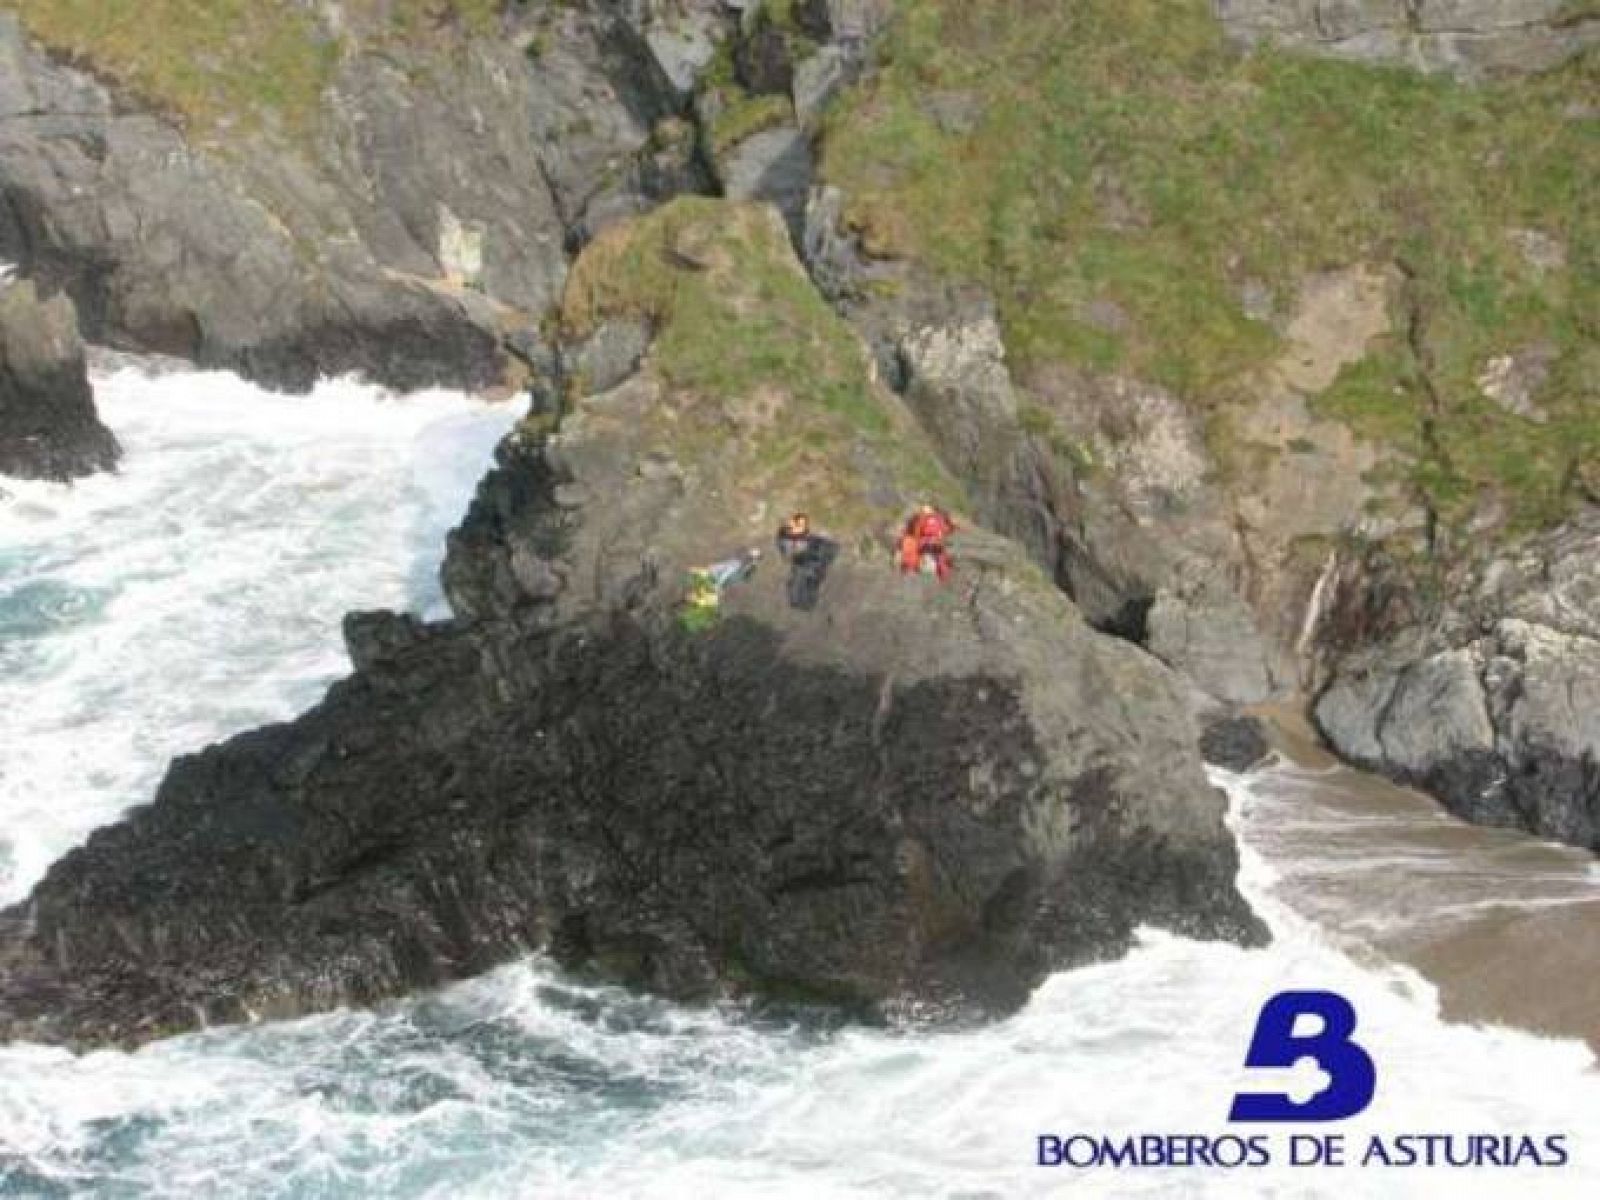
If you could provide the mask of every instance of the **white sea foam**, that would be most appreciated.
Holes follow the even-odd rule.
[[[7,481],[0,502],[0,903],[19,897],[53,859],[129,806],[147,801],[168,760],[233,732],[291,716],[347,668],[338,628],[344,611],[361,607],[436,607],[435,573],[445,530],[458,519],[496,439],[513,417],[512,406],[489,407],[460,394],[434,393],[398,399],[356,382],[328,382],[306,397],[273,396],[225,373],[148,374],[125,368],[96,381],[97,405],[125,449],[121,470],[67,485]]]
[[[37,1188],[47,1177],[80,1194],[205,1194],[475,1197],[962,1197],[1052,1194],[1103,1196],[1587,1196],[1600,1181],[1591,1132],[1600,1086],[1584,1048],[1503,1030],[1443,1026],[1429,988],[1406,970],[1361,968],[1267,901],[1280,938],[1271,949],[1248,951],[1151,933],[1126,960],[1054,977],[1018,1017],[979,1031],[938,1035],[766,1028],[743,1019],[565,983],[541,963],[519,964],[441,995],[376,1014],[340,1014],[272,1027],[185,1037],[130,1055],[71,1056],[29,1047],[0,1048],[0,1142],[9,1141]],[[1368,1132],[1571,1133],[1584,1155],[1570,1172],[1260,1171],[1247,1175],[1159,1170],[1066,1178],[1031,1166],[1037,1133],[1221,1132],[1255,1010],[1268,994],[1294,986],[1341,990],[1361,1012],[1361,1039],[1380,1064],[1380,1091],[1370,1113],[1335,1128],[1357,1147]]]
[[[1150,933],[1127,959],[1054,977],[1015,1018],[977,1031],[933,1035],[780,1026],[572,984],[540,962],[516,964],[437,996],[384,1009],[181,1037],[130,1054],[0,1046],[0,1196],[505,1197],[888,1197],[1587,1196],[1600,1194],[1600,1078],[1585,1047],[1505,1030],[1443,1025],[1432,989],[1410,970],[1355,961],[1328,933],[1277,900],[1289,872],[1250,848],[1261,821],[1279,814],[1303,776],[1219,778],[1232,792],[1245,842],[1243,883],[1278,935],[1271,948],[1249,951]],[[102,405],[131,452],[124,476],[67,490],[30,488],[0,507],[4,592],[51,581],[66,589],[33,605],[30,631],[11,634],[0,711],[6,773],[0,815],[26,852],[17,880],[35,875],[44,858],[147,791],[169,753],[301,706],[344,666],[335,629],[344,607],[434,599],[419,583],[484,456],[494,422],[457,397],[394,403],[345,385],[312,401],[272,400],[218,376],[187,376],[153,385],[123,376],[102,386]],[[1221,1132],[1255,1014],[1267,996],[1287,987],[1334,988],[1353,1000],[1381,1075],[1370,1112],[1336,1128],[1355,1144],[1366,1131],[1572,1133],[1577,1160],[1568,1172],[1147,1172],[1076,1176],[1032,1166],[1038,1133]],[[437,502],[419,492],[418,480],[437,479]]]

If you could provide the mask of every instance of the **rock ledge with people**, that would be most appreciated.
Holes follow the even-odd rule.
[[[869,1020],[963,1021],[1013,1012],[1051,971],[1125,953],[1141,925],[1250,944],[1267,936],[1235,886],[1238,861],[1220,793],[1207,783],[1180,678],[1140,649],[1092,629],[1018,545],[962,517],[958,493],[898,398],[875,381],[866,349],[810,288],[773,209],[694,199],[597,239],[573,270],[562,318],[575,347],[614,320],[647,318],[654,338],[636,372],[598,394],[575,385],[509,435],[449,547],[443,578],[455,617],[432,625],[391,613],[353,614],[345,626],[354,672],[299,718],[177,760],[154,799],[56,864],[27,901],[0,917],[0,1039],[127,1045],[204,1024],[284,1016],[402,995],[541,949],[572,970],[688,1001],[824,1004]],[[934,577],[901,572],[900,537],[922,502],[957,515]],[[774,319],[814,369],[779,378],[761,347]],[[817,522],[780,555],[757,555],[779,520],[801,511]],[[712,577],[718,602],[689,628],[684,608],[707,564],[734,565]],[[686,321],[722,326],[726,351],[707,359]]]

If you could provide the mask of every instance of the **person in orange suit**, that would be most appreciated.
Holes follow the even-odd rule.
[[[955,523],[947,513],[924,502],[909,519],[904,529],[901,546],[901,570],[906,573],[917,573],[930,561],[939,582],[948,582],[953,566],[946,541],[956,528]]]

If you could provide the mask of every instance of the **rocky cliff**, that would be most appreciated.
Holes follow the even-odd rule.
[[[354,371],[399,387],[520,383],[545,357],[541,321],[559,298],[571,255],[600,229],[686,191],[774,201],[798,224],[813,169],[807,134],[827,100],[859,73],[869,40],[889,14],[888,0],[809,0],[764,6],[708,0],[447,0],[235,6],[201,12],[175,0],[110,0],[93,22],[61,0],[21,0],[0,14],[0,254],[76,300],[90,340],[228,367],[273,384],[304,389],[316,376]]]
[[[63,294],[42,301],[31,281],[10,282],[0,277],[0,475],[62,480],[113,468],[120,453],[115,438],[98,419],[73,305]]]
[[[560,293],[569,250],[592,226],[704,183],[691,139],[672,126],[685,103],[644,40],[644,27],[608,5],[517,5],[470,24],[461,11],[418,27],[364,4],[261,7],[256,15],[218,14],[213,30],[189,13],[145,40],[93,42],[93,29],[48,4],[22,4],[20,14],[0,13],[0,255],[74,296],[90,339],[234,368],[269,382],[304,388],[318,375],[357,371],[394,385],[488,386],[505,377],[502,337],[532,330]],[[63,57],[97,67],[100,77],[62,61]]]
[[[1600,513],[1590,512],[1554,532],[1531,538],[1510,551],[1486,555],[1424,591],[1412,573],[1391,562],[1343,561],[1333,574],[1327,608],[1320,616],[1328,642],[1340,648],[1313,713],[1330,744],[1348,758],[1434,792],[1455,812],[1474,822],[1522,828],[1600,852]]]
[[[1388,626],[1391,667],[1467,642],[1515,611],[1501,592],[1472,607],[1481,631],[1465,638],[1437,598],[1540,544],[1570,544],[1600,496],[1600,386],[1592,321],[1598,276],[1577,249],[1597,236],[1586,184],[1600,169],[1593,143],[1594,14],[1572,6],[1087,3],[996,12],[935,0],[907,6],[885,36],[881,67],[849,94],[824,131],[804,242],[817,281],[875,347],[884,376],[902,389],[988,522],[1019,539],[1098,627],[1139,643],[1224,706],[1323,690],[1337,676],[1363,677],[1374,642],[1332,611],[1366,611],[1347,595],[1411,597],[1412,607]],[[1600,750],[1583,724],[1553,718],[1552,732],[1500,720],[1494,771],[1543,761],[1543,800],[1505,805],[1495,819],[1587,844],[1587,775]],[[1334,738],[1363,761],[1436,789],[1473,818],[1488,810],[1459,800],[1471,786]],[[1364,64],[1389,59],[1450,70],[1423,74]],[[1565,819],[1533,812],[1568,804]]]
[[[956,1018],[1012,1010],[1047,971],[1121,951],[1139,922],[1250,942],[1263,934],[1234,889],[1235,852],[1199,768],[1193,710],[1312,688],[1323,731],[1347,755],[1433,789],[1464,814],[1594,845],[1593,544],[1583,506],[1595,497],[1589,123],[1588,14],[1444,28],[1440,6],[1348,6],[1117,2],[995,9],[933,0],[347,3],[219,9],[155,39],[118,40],[122,23],[74,24],[52,0],[20,0],[0,28],[0,254],[73,295],[90,337],[303,385],[321,371],[472,386],[531,372],[534,412],[501,452],[445,562],[453,621],[357,614],[345,630],[355,671],[307,715],[177,761],[155,800],[59,863],[0,931],[0,1037],[129,1044],[200,1023],[282,1015],[397,995],[542,947],[572,967],[691,1000],[730,996],[832,1003],[864,1015]],[[730,590],[710,627],[681,619],[686,570],[756,544],[791,507],[821,515],[843,548],[814,613],[789,609],[778,564]],[[907,504],[930,495],[974,514],[948,591],[889,570],[889,533]],[[1238,47],[1229,39],[1407,60],[1477,78],[1579,56],[1550,75],[1479,86]],[[1263,752],[1248,724],[1220,722],[1203,739],[1207,752],[1244,768]],[[670,196],[709,190],[776,206],[760,209]]]
[[[50,0],[21,0],[0,25],[0,253],[73,294],[90,337],[225,364],[290,385],[351,368],[397,384],[503,380],[509,347],[532,378],[535,409],[453,540],[444,578],[457,619],[437,626],[370,614],[347,629],[356,672],[310,714],[177,763],[156,801],[61,863],[7,923],[0,1011],[11,1035],[133,1042],[197,1022],[303,1011],[458,977],[528,948],[677,996],[792,996],[878,1013],[1006,1011],[1049,969],[1119,950],[1139,920],[1246,940],[1259,932],[1232,888],[1233,852],[1195,758],[1191,710],[1310,690],[1325,734],[1349,756],[1434,789],[1465,814],[1593,845],[1591,508],[1597,495],[1593,169],[1591,13],[1568,5],[1509,29],[1477,5],[1259,5],[1129,0],[1010,6],[864,0],[261,5],[128,44],[114,22],[75,27]],[[678,620],[686,570],[765,539],[780,513],[799,506],[823,515],[844,546],[817,614],[791,612],[773,565],[728,595],[721,622],[695,633]],[[906,505],[927,495],[973,512],[957,586],[932,592],[887,571],[887,534]],[[1240,44],[1265,42],[1451,68],[1429,76]],[[1258,749],[1220,724],[1207,744],[1242,764]],[[774,205],[768,210],[667,197],[706,190]]]
[[[811,289],[773,209],[683,200],[595,240],[569,280],[562,314],[572,362],[615,321],[646,320],[654,338],[639,370],[595,395],[574,379],[560,417],[534,416],[508,440],[451,547],[444,577],[457,619],[431,627],[388,613],[352,616],[346,629],[356,672],[307,715],[177,761],[153,802],[60,861],[8,923],[0,969],[0,1037],[131,1043],[196,1024],[302,1012],[436,984],[540,947],[572,967],[690,1000],[732,995],[833,1004],[878,1017],[961,1018],[1014,1010],[1046,972],[1120,952],[1146,921],[1197,936],[1256,941],[1265,933],[1234,888],[1237,861],[1219,794],[1205,782],[1179,679],[1139,650],[1092,630],[1015,544],[975,528],[958,543],[958,578],[949,588],[893,570],[893,529],[914,498],[955,492],[909,413],[873,380],[867,353]],[[767,539],[781,511],[803,505],[824,519],[841,549],[814,613],[789,608],[780,563],[732,587],[711,627],[681,620],[688,570]]]

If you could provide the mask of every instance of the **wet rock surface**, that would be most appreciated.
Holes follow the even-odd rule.
[[[1255,716],[1218,714],[1203,720],[1200,744],[1202,756],[1209,763],[1237,773],[1245,773],[1263,766],[1272,758],[1273,750],[1264,723]]]
[[[0,475],[53,480],[65,480],[114,468],[120,451],[114,436],[98,419],[73,305],[63,294],[42,300],[31,281],[0,282]]]
[[[700,646],[621,625],[588,638],[501,640],[435,631],[341,685],[314,714],[177,763],[154,805],[61,863],[17,920],[30,935],[0,972],[0,1028],[8,1036],[91,1043],[140,1041],[198,1023],[276,1016],[383,998],[461,977],[541,946],[573,968],[694,1002],[733,993],[840,1005],[860,1015],[955,1018],[1010,1012],[1048,971],[1123,951],[1136,922],[1150,920],[1200,935],[1257,936],[1258,930],[1232,892],[1232,855],[1219,831],[1206,840],[1125,828],[1128,782],[1114,770],[1087,770],[1052,798],[1044,781],[1051,766],[1010,680],[975,677],[895,686],[880,677],[787,663],[770,631],[737,621]],[[487,655],[505,665],[493,675],[480,671]]]
[[[1494,558],[1460,581],[1445,609],[1420,618],[1421,603],[1397,601],[1391,581],[1355,584],[1328,617],[1348,631],[1373,630],[1337,662],[1313,709],[1318,727],[1339,752],[1354,762],[1430,790],[1461,816],[1476,822],[1517,828],[1600,851],[1600,519],[1592,513],[1551,534],[1531,539],[1514,552]],[[1398,607],[1400,619],[1369,623]]]

